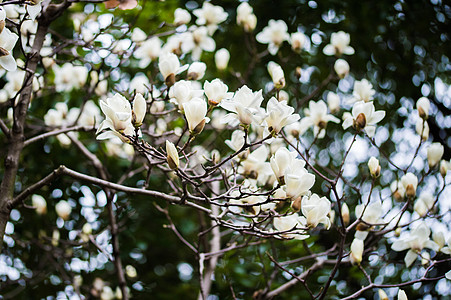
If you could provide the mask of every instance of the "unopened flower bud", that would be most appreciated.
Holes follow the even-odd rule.
[[[421,263],[423,265],[428,265],[430,260],[430,254],[427,252],[425,251],[421,253],[421,258],[422,256]]]
[[[360,113],[354,121],[354,128],[358,131],[362,130],[366,125],[366,118],[364,113]]]
[[[135,127],[137,127],[141,126],[145,116],[146,115],[147,105],[146,101],[142,95],[143,94],[137,93],[135,97],[133,102],[132,117],[132,122]]]
[[[220,49],[215,53],[215,61],[216,67],[218,70],[222,70],[226,69],[230,58],[230,54],[228,50],[224,48]]]
[[[371,157],[368,162],[368,168],[369,166],[370,173],[373,178],[375,178],[379,177],[381,169],[381,168],[379,164],[379,160],[374,157]]]
[[[51,242],[54,247],[58,246],[59,241],[60,237],[60,232],[56,229],[55,229],[52,234],[52,238]]]
[[[398,292],[397,299],[400,300],[408,300],[406,293],[401,288]]]
[[[168,141],[166,141],[166,146],[167,160],[168,164],[171,169],[175,169],[179,167],[179,156],[177,150],[175,146],[172,142]]]
[[[295,75],[298,80],[301,78],[302,72],[302,68],[300,67],[296,67],[295,71]]]
[[[334,69],[337,74],[340,78],[344,78],[345,77],[349,74],[350,68],[348,62],[343,59],[337,59],[334,65]]]
[[[127,265],[125,269],[126,275],[131,278],[136,278],[137,276],[137,272],[135,268],[131,265]]]
[[[446,177],[447,171],[451,169],[451,161],[441,160],[440,165],[440,174],[444,177]]]
[[[416,105],[419,115],[423,120],[426,120],[428,117],[430,107],[430,103],[428,99],[426,97],[422,97],[417,101]]]
[[[352,264],[360,264],[363,258],[362,258],[364,247],[364,241],[360,239],[356,238],[355,237],[352,243],[351,242],[351,246],[350,259]]]
[[[394,232],[395,236],[395,237],[399,237],[401,233],[401,228],[399,227],[397,227]]]
[[[188,80],[199,80],[203,78],[205,74],[206,68],[206,64],[202,62],[193,62],[188,69],[187,74],[188,72]]]
[[[218,164],[221,158],[221,156],[218,150],[216,149],[214,149],[213,151],[212,149],[211,156],[213,164]]]
[[[349,224],[350,220],[350,213],[348,205],[345,203],[343,203],[341,210],[341,212],[344,224],[347,225]]]
[[[428,147],[427,152],[428,163],[430,168],[432,168],[436,166],[440,161],[444,153],[444,149],[443,145],[437,142],[438,143],[433,143]]]

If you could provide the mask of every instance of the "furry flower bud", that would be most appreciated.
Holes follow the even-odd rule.
[[[179,157],[178,152],[174,144],[171,142],[167,140],[166,142],[166,146],[167,160],[168,164],[171,169],[175,169],[179,167]]]

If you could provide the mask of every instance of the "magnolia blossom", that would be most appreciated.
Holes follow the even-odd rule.
[[[290,152],[287,148],[283,147],[280,147],[274,154],[270,159],[270,164],[275,176],[276,176],[277,180],[282,181],[281,184],[284,184],[284,176],[286,171],[289,167],[294,161],[297,155],[295,152]]]
[[[242,163],[243,171],[246,175],[250,175],[255,178],[262,173],[263,177],[267,167],[266,162],[269,152],[268,147],[264,144],[252,151]]]
[[[314,184],[315,180],[315,175],[311,174],[304,168],[305,162],[296,158],[285,171],[284,181],[286,185],[285,186],[285,191],[288,198],[295,200],[307,194],[311,188]]]
[[[304,33],[300,32],[295,32],[291,34],[289,41],[292,47],[292,50],[299,53],[304,47],[306,42],[307,38]]]
[[[285,85],[285,78],[283,70],[280,65],[272,61],[270,63],[269,61],[267,68],[270,75],[273,81],[274,87],[278,90],[284,87]]]
[[[381,168],[379,164],[379,160],[373,156],[369,159],[368,163],[368,167],[370,171],[371,176],[374,178],[378,177],[380,174]]]
[[[420,118],[420,119],[417,120],[416,125],[416,130],[417,134],[421,136],[422,140],[425,141],[428,139],[429,135],[429,127],[427,121]]]
[[[343,220],[344,224],[347,225],[349,224],[350,220],[350,213],[348,205],[345,203],[344,202],[341,208],[341,213]]]
[[[338,112],[340,108],[340,98],[336,93],[330,92],[327,95],[327,104],[330,111],[332,113]]]
[[[290,39],[290,35],[287,33],[288,28],[286,24],[283,20],[269,20],[268,24],[256,37],[257,41],[263,44],[268,44],[268,50],[270,54],[275,55],[284,41],[288,41]]]
[[[202,51],[212,52],[216,49],[216,44],[214,40],[209,36],[207,27],[203,26],[199,27],[195,26],[190,26],[190,32],[185,33],[182,45],[182,49],[183,53],[192,52],[192,60],[199,60],[202,54]]]
[[[214,106],[218,105],[221,101],[225,99],[229,99],[234,94],[228,92],[228,86],[225,84],[219,79],[215,79],[210,82],[206,81],[204,83],[204,92],[207,97],[208,102],[209,104]]]
[[[368,232],[372,225],[376,225],[382,221],[381,217],[382,215],[382,205],[378,202],[373,202],[367,205],[361,204],[356,206],[355,213],[356,217],[361,219],[364,223],[358,224],[356,233],[355,237],[363,240],[367,238]]]
[[[317,102],[311,101],[309,103],[309,108],[304,109],[304,113],[306,116],[301,121],[301,127],[313,127],[314,132],[314,136],[318,138],[324,138],[326,131],[327,123],[330,121],[339,124],[340,120],[334,116],[328,113],[327,106],[324,101],[321,100]]]
[[[161,73],[165,81],[165,82],[168,86],[172,86],[175,82],[175,75],[176,75],[184,71],[188,68],[188,65],[180,66],[180,62],[178,58],[175,54],[171,53],[164,53],[160,55],[159,60],[158,66]]]
[[[247,3],[249,2],[242,2],[237,8],[237,15],[236,20],[237,24],[243,26],[243,27],[246,32],[250,32],[255,29],[257,21],[257,17],[253,14],[253,8]]]
[[[354,54],[354,50],[350,45],[349,47],[350,40],[350,36],[349,34],[342,31],[338,31],[340,32],[332,33],[331,36],[331,40],[330,44],[326,45],[324,49],[323,48],[323,53],[330,56],[333,55],[341,56],[339,55],[343,54],[350,55]]]
[[[72,209],[70,205],[67,201],[63,200],[61,200],[56,204],[55,208],[57,215],[63,219],[64,220],[68,220]]]
[[[416,105],[419,115],[422,119],[427,119],[429,115],[430,106],[430,102],[427,97],[422,97],[417,101]]]
[[[384,290],[380,289],[378,291],[378,295],[380,300],[389,300],[388,296],[387,295]]]
[[[300,216],[296,213],[291,215],[280,217],[275,217],[273,221],[274,228],[278,231],[285,232],[289,231],[291,233],[282,233],[281,236],[285,237],[299,240],[303,240],[309,237],[304,228],[306,228],[306,222],[305,218]]]
[[[209,2],[203,2],[202,8],[193,10],[193,14],[197,17],[196,24],[201,25],[207,25],[208,29],[210,35],[214,33],[218,26],[217,25],[221,23],[227,19],[228,15],[221,6],[217,6],[213,5]]]
[[[374,91],[373,86],[368,80],[364,79],[360,80],[362,81],[356,81],[354,84],[354,92],[353,90],[354,101],[361,101],[368,102],[372,100],[375,93],[375,89]]]
[[[265,119],[268,130],[278,134],[283,127],[297,121],[301,118],[298,114],[294,114],[294,107],[288,106],[286,101],[279,101],[273,97],[267,102],[266,115]]]
[[[193,62],[189,67],[187,72],[188,74],[188,79],[191,80],[198,80],[202,79],[205,74],[206,68],[206,64],[202,62]]]
[[[187,120],[189,129],[192,134],[199,134],[203,129],[205,125],[209,120],[206,116],[207,112],[207,103],[203,99],[195,97],[189,101],[184,103],[183,104],[184,113]]]
[[[404,290],[400,289],[399,290],[397,296],[397,300],[408,300],[407,296]]]
[[[428,163],[430,168],[432,168],[436,166],[440,161],[444,153],[444,146],[441,144],[437,142],[438,143],[433,143],[428,147],[427,152]]]
[[[80,88],[86,83],[88,74],[88,69],[84,66],[75,66],[70,63],[66,63],[61,67],[57,66],[56,64],[52,67],[55,74],[55,78],[54,80],[57,92],[69,91]]]
[[[135,27],[132,32],[131,39],[134,42],[139,44],[147,39],[147,34],[141,29],[137,27]]]
[[[139,73],[135,75],[135,76],[130,82],[129,87],[129,91],[131,92],[135,92],[143,94],[147,94],[145,93],[148,92],[151,85],[147,76],[142,73]]]
[[[189,23],[191,21],[191,17],[190,13],[186,10],[181,8],[177,8],[174,12],[174,24],[179,25],[181,25]]]
[[[409,172],[402,176],[400,181],[401,185],[404,190],[407,197],[411,198],[415,197],[418,183],[418,178],[414,174]]]
[[[355,103],[352,109],[352,116],[345,119],[342,125],[344,129],[348,129],[352,124],[357,131],[364,129],[369,137],[373,137],[375,133],[376,128],[376,124],[380,121],[385,117],[385,111],[375,111],[374,104],[371,102],[360,101]]]
[[[139,63],[139,67],[142,68],[146,68],[151,62],[152,61],[158,58],[161,52],[162,42],[159,38],[155,36],[141,43],[140,47],[138,47],[134,53],[134,57],[140,60]]]
[[[178,152],[174,144],[171,142],[167,140],[166,141],[166,146],[167,160],[168,164],[171,169],[175,169],[179,167],[179,157]]]
[[[350,259],[352,264],[360,264],[363,258],[362,258],[364,247],[364,241],[360,239],[356,238],[355,237],[352,243],[351,242],[350,251],[351,249],[350,255]]]
[[[331,227],[331,222],[328,216],[331,210],[331,202],[325,197],[320,198],[317,194],[313,194],[309,196],[305,196],[302,198],[301,207],[302,214],[306,217],[307,225],[314,228],[320,224],[324,224],[327,230]]]
[[[47,205],[46,200],[42,196],[35,194],[31,197],[32,202],[32,206],[36,209],[37,214],[42,215],[47,213]]]
[[[347,61],[343,59],[337,59],[334,64],[334,69],[337,74],[340,78],[343,78],[347,76],[348,75],[350,71],[350,67]]]
[[[260,105],[263,100],[262,91],[254,92],[245,85],[236,92],[231,100],[226,100],[221,102],[220,106],[231,112],[224,117],[223,122],[225,123],[232,122],[237,119],[241,124],[245,125],[249,125],[253,122],[261,123],[261,114]]]
[[[230,57],[230,54],[228,50],[224,48],[222,48],[215,52],[215,64],[217,69],[219,70],[223,70],[227,68]]]
[[[0,66],[4,69],[8,71],[15,71],[17,68],[17,63],[12,55],[13,49],[18,39],[18,35],[12,32],[7,28],[3,28],[0,32]],[[5,21],[5,13],[2,11],[3,16],[0,15],[0,21]]]
[[[431,193],[427,191],[423,191],[420,195],[418,199],[416,201],[414,205],[414,210],[422,217],[426,216],[427,212],[432,209],[435,201],[434,197]]]
[[[137,127],[141,126],[143,121],[146,114],[147,107],[147,103],[142,94],[138,93],[137,93],[133,101],[132,118],[132,122],[135,127]]]
[[[243,131],[239,130],[235,130],[232,134],[231,139],[229,140],[225,140],[225,144],[234,151],[238,151],[242,148],[245,143],[245,137],[244,139],[245,134]]]
[[[183,110],[183,104],[187,102],[196,97],[202,97],[203,92],[204,91],[195,89],[194,85],[191,81],[180,80],[173,85],[169,92],[169,96],[172,102],[177,103],[178,107],[182,112]]]
[[[418,255],[424,248],[428,248],[435,251],[438,251],[439,247],[437,244],[429,239],[430,234],[430,230],[427,224],[423,222],[413,230],[406,236],[397,240],[393,243],[391,248],[395,251],[403,251],[409,249],[404,259],[407,267],[409,267],[416,259]]]
[[[439,170],[440,168],[440,173],[444,178],[449,170],[451,170],[451,161],[441,160]]]

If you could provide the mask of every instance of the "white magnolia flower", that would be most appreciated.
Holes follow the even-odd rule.
[[[0,33],[0,66],[4,69],[8,71],[15,71],[17,68],[17,63],[12,55],[13,49],[18,39],[18,35],[11,32],[8,28],[4,28]],[[4,17],[3,20],[4,22]]]
[[[153,37],[141,43],[140,47],[137,48],[134,53],[134,57],[140,60],[139,63],[139,67],[142,68],[146,68],[151,62],[152,61],[157,59],[160,55],[162,47],[162,41],[157,37]]]
[[[186,10],[181,8],[177,8],[174,12],[174,24],[179,25],[181,25],[189,23],[191,21],[191,17],[190,13]]]
[[[228,50],[224,48],[222,48],[215,52],[215,64],[217,69],[219,70],[223,70],[227,68],[229,60],[230,60],[230,54]]]
[[[209,34],[212,35],[218,27],[217,25],[221,23],[227,19],[228,15],[221,6],[217,6],[213,5],[209,2],[203,2],[202,8],[193,10],[193,14],[197,17],[196,24],[201,25],[206,25],[208,28]]]
[[[165,81],[168,86],[172,86],[175,82],[175,75],[176,75],[184,71],[188,68],[188,65],[181,66],[178,58],[175,54],[171,53],[164,53],[160,55],[159,60],[158,66],[161,73]]]
[[[302,214],[306,217],[307,225],[314,228],[318,226],[319,223],[324,224],[327,230],[331,227],[331,222],[328,216],[331,210],[331,202],[325,197],[320,198],[317,194],[313,194],[309,196],[305,196],[302,198],[301,207]]]
[[[306,162],[297,159],[292,162],[292,164],[286,169],[284,178],[285,184],[285,190],[287,197],[291,198],[295,200],[307,194],[311,188],[314,184],[315,180],[315,175],[311,174],[304,168]]]
[[[381,168],[379,164],[379,160],[375,157],[373,156],[369,159],[368,163],[368,167],[370,171],[371,176],[374,178],[378,177],[380,174]]]
[[[215,106],[219,104],[222,100],[231,98],[233,94],[228,92],[228,86],[225,84],[219,79],[215,79],[210,82],[206,81],[205,80],[203,87],[204,87],[204,91],[207,98],[209,104]]]
[[[236,205],[247,205],[240,207],[240,208],[249,212],[256,215],[260,213],[260,211],[263,211],[271,209],[275,207],[276,206],[273,202],[271,206],[267,206],[272,203],[264,203],[266,201],[266,197],[262,196],[248,196],[248,197],[237,199],[230,200],[229,202],[231,206]]]
[[[380,300],[389,300],[388,296],[387,295],[384,290],[380,289],[378,291],[378,295]]]
[[[348,205],[345,203],[344,202],[341,208],[341,212],[344,224],[347,225],[349,224],[350,220],[350,211]]]
[[[275,88],[278,90],[282,89],[285,85],[285,78],[283,70],[280,65],[272,61],[270,63],[269,61],[267,68],[269,73],[271,77]]]
[[[438,251],[439,247],[437,244],[429,239],[430,233],[431,233],[429,227],[423,222],[413,230],[406,236],[395,241],[392,245],[392,249],[395,251],[403,251],[409,249],[406,255],[404,260],[408,268],[413,263],[424,248],[428,248],[435,251]]]
[[[288,105],[286,101],[279,101],[274,97],[269,99],[267,104],[265,121],[269,131],[278,134],[283,127],[299,120],[300,118],[299,114],[294,114],[294,108]]]
[[[444,153],[444,146],[438,142],[434,143],[433,143],[428,147],[427,152],[428,163],[430,168],[432,168],[436,166],[440,161]]]
[[[270,159],[270,164],[275,176],[279,180],[285,176],[285,173],[288,168],[293,162],[297,155],[295,152],[292,152],[288,150],[288,149],[284,147],[280,147]]]
[[[376,128],[376,124],[380,121],[385,117],[385,111],[375,111],[374,104],[370,102],[359,101],[354,104],[352,110],[352,117],[345,119],[342,125],[344,129],[349,128],[352,124],[358,131],[364,129],[369,137],[373,137],[375,133]]]
[[[446,177],[448,170],[451,170],[451,161],[441,160],[439,170],[440,168],[440,174],[444,177]]]
[[[331,34],[331,40],[330,44],[326,45],[324,49],[323,48],[323,53],[330,56],[335,55],[339,56],[342,54],[350,55],[354,54],[354,50],[350,45],[349,47],[350,40],[350,36],[349,34],[342,31],[340,31]]]
[[[338,112],[340,108],[340,98],[337,94],[333,92],[329,92],[327,95],[327,104],[330,112],[333,113]]]
[[[334,69],[337,74],[340,78],[343,78],[347,76],[348,75],[350,71],[350,67],[347,61],[343,59],[337,59],[334,64]]]
[[[134,98],[133,102],[132,117],[132,122],[135,127],[137,127],[141,126],[147,111],[147,103],[142,95],[143,94],[137,93]]]
[[[41,1],[42,0],[33,0],[30,2],[34,4],[32,5],[27,4],[26,7],[27,11],[30,16],[30,18],[34,21],[41,11],[42,10]]]
[[[47,213],[47,205],[46,200],[42,196],[35,194],[31,197],[32,202],[32,206],[36,209],[37,214],[42,215]]]
[[[407,296],[404,290],[400,289],[399,290],[397,296],[397,300],[408,300]]]
[[[351,242],[350,251],[350,259],[352,264],[360,264],[363,258],[362,258],[364,247],[364,241],[360,239],[356,238],[355,237],[352,243]]]
[[[296,213],[291,215],[280,217],[275,217],[273,221],[274,228],[278,231],[285,232],[289,231],[291,233],[282,233],[281,236],[285,237],[299,240],[303,240],[309,237],[309,236],[305,230],[306,226],[306,222],[305,218],[300,216]]]
[[[204,91],[195,89],[194,85],[191,81],[180,80],[173,85],[169,92],[169,96],[172,102],[177,103],[178,107],[182,112],[183,110],[183,104],[187,102],[196,97],[200,98],[201,97],[202,97],[203,92]]]
[[[119,94],[115,94],[113,97],[105,99],[107,101],[100,100],[100,105],[102,112],[106,115],[106,119],[101,123],[97,131],[97,134],[106,129],[112,129],[109,131],[103,132],[97,136],[97,140],[102,140],[112,138],[119,138],[123,142],[128,142],[128,138],[123,135],[132,136],[135,134],[135,129],[131,122],[132,118],[132,111],[130,103],[126,98]],[[140,135],[140,132],[137,133]]]
[[[235,130],[232,134],[231,139],[229,140],[225,140],[225,144],[234,151],[237,151],[241,149],[245,143],[245,137],[244,139],[245,133],[246,132],[239,130]]]
[[[257,22],[257,18],[253,12],[253,8],[247,3],[249,2],[242,2],[237,8],[237,16],[236,20],[237,24],[242,26],[246,32],[250,32],[254,30],[256,26]]]
[[[360,80],[362,81],[356,81],[354,84],[354,92],[353,90],[354,101],[361,101],[368,102],[372,100],[375,93],[375,89],[374,91],[373,86],[368,80],[364,79]]]
[[[253,122],[260,123],[262,116],[260,105],[263,100],[262,91],[254,92],[245,85],[236,92],[231,100],[226,100],[222,101],[220,105],[225,109],[231,112],[224,117],[223,122],[225,123],[232,122],[237,119],[241,124],[245,125],[249,125]]]
[[[416,125],[416,130],[417,134],[421,136],[422,140],[425,141],[428,139],[429,135],[429,127],[427,121],[420,118],[420,119],[417,120]]]
[[[47,126],[53,126],[57,127],[58,126],[62,126],[65,122],[68,112],[68,108],[66,103],[62,102],[59,102],[55,104],[55,108],[53,109],[49,109],[44,117],[44,121]]]
[[[184,113],[187,120],[189,129],[192,134],[198,134],[202,131],[205,124],[209,120],[206,116],[207,112],[207,105],[206,101],[200,98],[196,97],[189,101],[184,103],[183,104]]]
[[[307,128],[313,126],[314,136],[318,138],[324,138],[326,131],[327,123],[330,121],[339,124],[340,120],[334,116],[328,113],[327,106],[324,101],[321,100],[317,102],[311,101],[309,103],[309,108],[304,109],[305,116],[301,121],[301,127]]]
[[[182,45],[182,49],[183,53],[192,52],[192,60],[199,60],[203,52],[201,51],[212,52],[216,49],[216,44],[214,40],[209,36],[207,27],[203,26],[199,27],[195,26],[191,26],[190,31],[184,34],[184,39]]]
[[[257,41],[263,44],[268,44],[268,50],[270,54],[275,55],[284,41],[288,41],[290,39],[290,35],[287,33],[288,28],[286,24],[283,20],[269,20],[268,25],[264,28],[262,32],[258,33],[256,37]]]
[[[367,230],[371,229],[371,226],[376,224],[381,223],[382,219],[381,220],[382,212],[382,205],[378,202],[374,202],[367,205],[361,204],[356,206],[355,213],[356,217],[361,219],[364,223],[360,226],[358,226],[355,236],[356,238],[364,240],[368,234]]]
[[[427,191],[423,191],[420,195],[418,199],[416,201],[414,205],[414,209],[422,218],[426,215],[428,211],[432,209],[435,201],[434,197],[431,193]]]
[[[178,152],[174,144],[171,142],[167,140],[166,141],[166,145],[167,161],[171,169],[175,169],[179,167],[179,157]]]
[[[147,93],[148,92],[151,85],[147,76],[142,73],[138,73],[130,82],[129,86],[129,90],[132,94],[134,92],[143,94],[143,95]]]
[[[189,67],[187,72],[188,74],[188,79],[191,80],[199,80],[203,78],[207,67],[205,63],[201,62],[193,62]]]
[[[64,220],[68,220],[72,209],[70,205],[67,201],[63,200],[61,200],[56,204],[55,208],[57,215],[63,219]]]
[[[268,147],[264,144],[252,151],[242,163],[243,171],[243,173],[252,175],[256,175],[252,177],[257,177],[260,173],[264,173],[266,168],[266,161],[269,155],[269,151]]]
[[[429,115],[430,106],[430,102],[427,97],[422,97],[417,101],[416,105],[419,115],[422,119],[427,119]]]
[[[88,74],[88,69],[84,66],[75,66],[70,63],[65,63],[62,67],[56,66],[58,65],[53,65],[53,70],[55,74],[54,82],[56,87],[57,92],[69,91],[81,88],[86,83]]]
[[[407,197],[411,198],[415,197],[418,183],[418,178],[413,173],[409,172],[402,176],[400,182],[404,190]]]
[[[147,38],[147,34],[141,29],[137,27],[135,27],[132,32],[131,39],[133,42],[138,43],[144,42]]]
[[[291,34],[289,41],[292,47],[292,50],[299,53],[304,47],[306,42],[307,38],[304,33],[300,32],[295,32]]]

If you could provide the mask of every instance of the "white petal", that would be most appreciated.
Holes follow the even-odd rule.
[[[5,70],[10,71],[14,71],[17,69],[17,65],[15,59],[11,56],[13,55],[5,55],[7,56],[0,57],[0,66],[4,68]]]
[[[404,259],[404,260],[406,264],[406,268],[407,267],[411,266],[413,262],[417,259],[417,253],[411,250],[409,250],[406,255]]]
[[[34,21],[41,11],[42,8],[40,3],[39,3],[35,5],[27,5],[27,10],[29,14],[31,19]]]
[[[331,56],[335,55],[335,49],[333,45],[329,44],[324,47],[323,52],[326,55]]]

